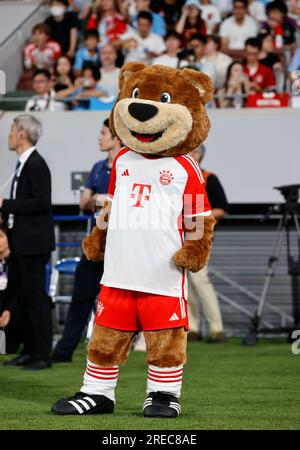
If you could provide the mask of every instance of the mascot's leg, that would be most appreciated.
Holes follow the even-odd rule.
[[[185,328],[181,328],[152,331],[144,331],[147,348],[148,376],[147,383],[147,397],[144,403],[143,413],[145,417],[164,417],[173,418],[179,416],[181,409],[179,399],[181,392],[183,369],[183,365],[186,361],[186,346],[187,342]]]
[[[125,363],[130,350],[135,332],[127,331],[120,331],[108,328],[95,324],[92,339],[88,346],[88,354],[87,365],[81,390],[75,396],[58,400],[52,407],[52,412],[59,414],[77,415],[82,414],[95,414],[112,413],[114,408],[115,398],[115,390],[117,383],[119,369],[119,365]]]

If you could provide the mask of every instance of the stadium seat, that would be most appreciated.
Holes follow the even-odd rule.
[[[91,98],[90,101],[90,105],[89,109],[92,110],[101,110],[99,111],[109,110],[109,111],[113,108],[116,98],[114,97],[110,97],[106,99],[95,98]]]
[[[73,258],[65,258],[58,261],[56,263],[52,269],[51,273],[49,289],[48,293],[52,300],[55,307],[54,312],[53,321],[54,331],[59,334],[62,330],[62,326],[64,322],[63,318],[64,318],[66,311],[65,306],[70,304],[72,296],[68,295],[58,295],[59,279],[60,275],[73,276],[75,275],[75,272],[80,259],[78,256]],[[62,305],[62,308],[59,307]]]

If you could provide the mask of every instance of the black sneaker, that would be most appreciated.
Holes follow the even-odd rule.
[[[207,339],[207,343],[214,343],[212,344],[223,343],[227,341],[226,336],[224,332],[214,332],[210,334]]]
[[[161,392],[153,392],[149,394],[144,403],[143,409],[143,413],[144,417],[158,417],[175,418],[179,416],[181,409],[181,407],[178,399],[173,395]]]
[[[51,411],[56,414],[63,415],[72,415],[95,414],[106,414],[113,413],[114,407],[114,402],[106,397],[101,395],[94,395],[86,394],[82,392],[78,392],[74,396],[60,399],[52,406]]]
[[[32,355],[26,354],[24,355],[20,355],[14,358],[3,363],[4,366],[24,366],[32,359],[31,356]]]
[[[23,370],[30,371],[35,371],[47,369],[52,367],[52,363],[51,363],[50,359],[48,360],[30,360],[23,368]]]
[[[72,357],[61,354],[57,352],[53,352],[51,356],[50,356],[52,363],[71,363],[72,361]]]
[[[188,332],[187,337],[188,342],[197,341],[202,340],[202,335],[200,333],[196,332]]]

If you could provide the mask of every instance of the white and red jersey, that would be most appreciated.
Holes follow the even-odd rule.
[[[186,298],[187,290],[187,284],[184,270],[176,266],[172,259],[173,255],[183,246],[182,217],[206,216],[211,214],[211,209],[205,190],[205,186],[199,166],[192,158],[186,155],[175,157],[151,157],[123,148],[116,157],[112,169],[108,194],[113,199],[107,236],[104,266],[104,272],[101,283],[106,286],[169,296]]]
[[[26,69],[30,69],[34,66],[39,69],[51,69],[53,66],[56,60],[61,54],[61,47],[59,43],[55,41],[49,40],[46,44],[45,49],[40,49],[35,43],[31,43],[26,46],[24,50],[24,65]]]

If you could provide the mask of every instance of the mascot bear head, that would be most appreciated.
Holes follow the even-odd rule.
[[[187,68],[179,70],[160,65],[147,66],[139,62],[132,62],[124,65],[120,73],[119,86],[120,92],[110,117],[110,127],[123,143],[127,147],[136,152],[150,155],[171,156],[186,154],[195,148],[206,139],[210,127],[210,123],[204,105],[212,99],[214,88],[212,82],[208,76],[195,70]]]

